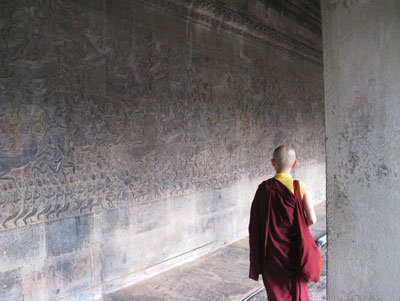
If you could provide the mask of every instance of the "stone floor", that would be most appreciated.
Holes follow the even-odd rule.
[[[200,258],[147,280],[103,297],[102,301],[126,301],[131,300],[150,301],[173,300],[249,300],[254,301],[267,300],[266,294],[261,281],[256,282],[248,278],[248,268],[249,264],[248,257],[248,237]],[[324,264],[322,274],[319,283],[310,283],[309,288],[310,300],[326,300],[326,246],[321,249]],[[316,206],[317,217],[318,222],[310,228],[312,235],[316,239],[324,235],[326,231],[325,203]]]

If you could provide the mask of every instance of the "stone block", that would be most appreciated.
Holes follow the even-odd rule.
[[[93,230],[93,215],[82,215],[84,216],[79,216],[46,223],[45,227],[46,231],[46,244],[47,252],[49,257],[63,255],[61,254],[71,253],[86,247],[90,244],[90,242]]]
[[[168,203],[165,199],[143,204],[138,204],[132,207],[131,220],[131,226],[137,235],[138,234],[148,232],[158,228],[167,226],[171,220],[171,212]]]
[[[232,221],[236,221],[237,212],[234,210],[228,210],[226,211],[199,218],[197,222],[198,232],[200,236],[206,238],[211,241],[221,238],[226,235],[232,232],[235,223]]]
[[[34,262],[44,260],[46,257],[44,224],[29,226],[0,232],[0,254],[1,258],[0,263],[0,272],[10,269],[14,269],[17,267],[21,267],[25,265],[29,262]]]
[[[228,210],[237,205],[237,197],[227,194],[231,191],[228,189],[220,189],[202,193],[198,195],[196,205],[196,211],[198,215],[209,214],[214,212]]]
[[[132,272],[137,268],[136,262],[142,259],[142,254],[136,252],[130,248],[130,243],[132,239],[131,235],[126,232],[117,232],[116,234],[93,246],[92,251],[94,263],[94,273],[97,284],[109,281]],[[142,242],[144,247],[145,242]]]
[[[118,208],[107,211],[94,214],[94,231],[96,235],[100,234],[103,236],[111,235],[118,231],[124,231],[129,229],[131,221],[131,206],[126,207]]]
[[[90,254],[88,250],[83,252],[76,252],[62,256],[54,257],[50,260],[47,261],[42,270],[33,271],[24,276],[24,296],[25,300],[34,301],[39,300],[48,301],[61,299],[86,289],[90,288],[92,281],[92,268]]]
[[[22,286],[22,280],[21,269],[17,269],[4,272],[0,272],[0,300],[23,300],[24,296]]]

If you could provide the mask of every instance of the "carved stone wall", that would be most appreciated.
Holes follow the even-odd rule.
[[[243,235],[248,223],[248,208],[258,182],[272,173],[269,162],[273,147],[287,142],[297,148],[300,164],[298,174],[314,183],[310,189],[316,202],[324,199],[324,122],[320,36],[317,31],[303,30],[304,36],[295,36],[279,31],[250,12],[258,5],[269,11],[265,2],[249,1],[246,10],[221,1],[167,0],[76,1],[68,0],[0,0],[0,252],[5,258],[0,265],[0,279],[15,279],[0,295],[24,293],[25,299],[50,299],[66,297],[139,270],[231,235]],[[152,250],[158,243],[156,229],[162,231],[170,246]],[[151,241],[148,255],[136,245],[141,239]],[[68,279],[68,273],[75,268],[79,271],[73,279]],[[121,235],[132,236],[127,243],[121,241]],[[30,267],[22,266],[25,260],[34,261]],[[31,287],[43,287],[35,292],[27,292]],[[103,293],[113,289],[103,285]],[[105,265],[105,258],[114,262]]]

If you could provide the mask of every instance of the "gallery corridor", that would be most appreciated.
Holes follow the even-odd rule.
[[[196,300],[266,301],[266,294],[261,279],[257,282],[248,278],[249,260],[248,237],[236,242],[198,259],[132,286],[104,296],[101,301],[136,301]],[[320,248],[323,258],[323,269],[319,283],[309,283],[309,289],[310,300],[315,301],[326,300],[326,244]],[[325,202],[315,206],[318,222],[309,228],[315,240],[325,235],[326,229]]]

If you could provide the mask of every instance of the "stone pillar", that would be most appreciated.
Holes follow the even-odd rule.
[[[396,300],[400,295],[400,262],[399,258],[400,240],[400,205],[399,164],[400,144],[400,2],[396,0],[374,1],[338,1],[324,1],[322,9],[325,89],[326,104],[327,158],[327,222],[329,246],[328,251],[328,300]]]

